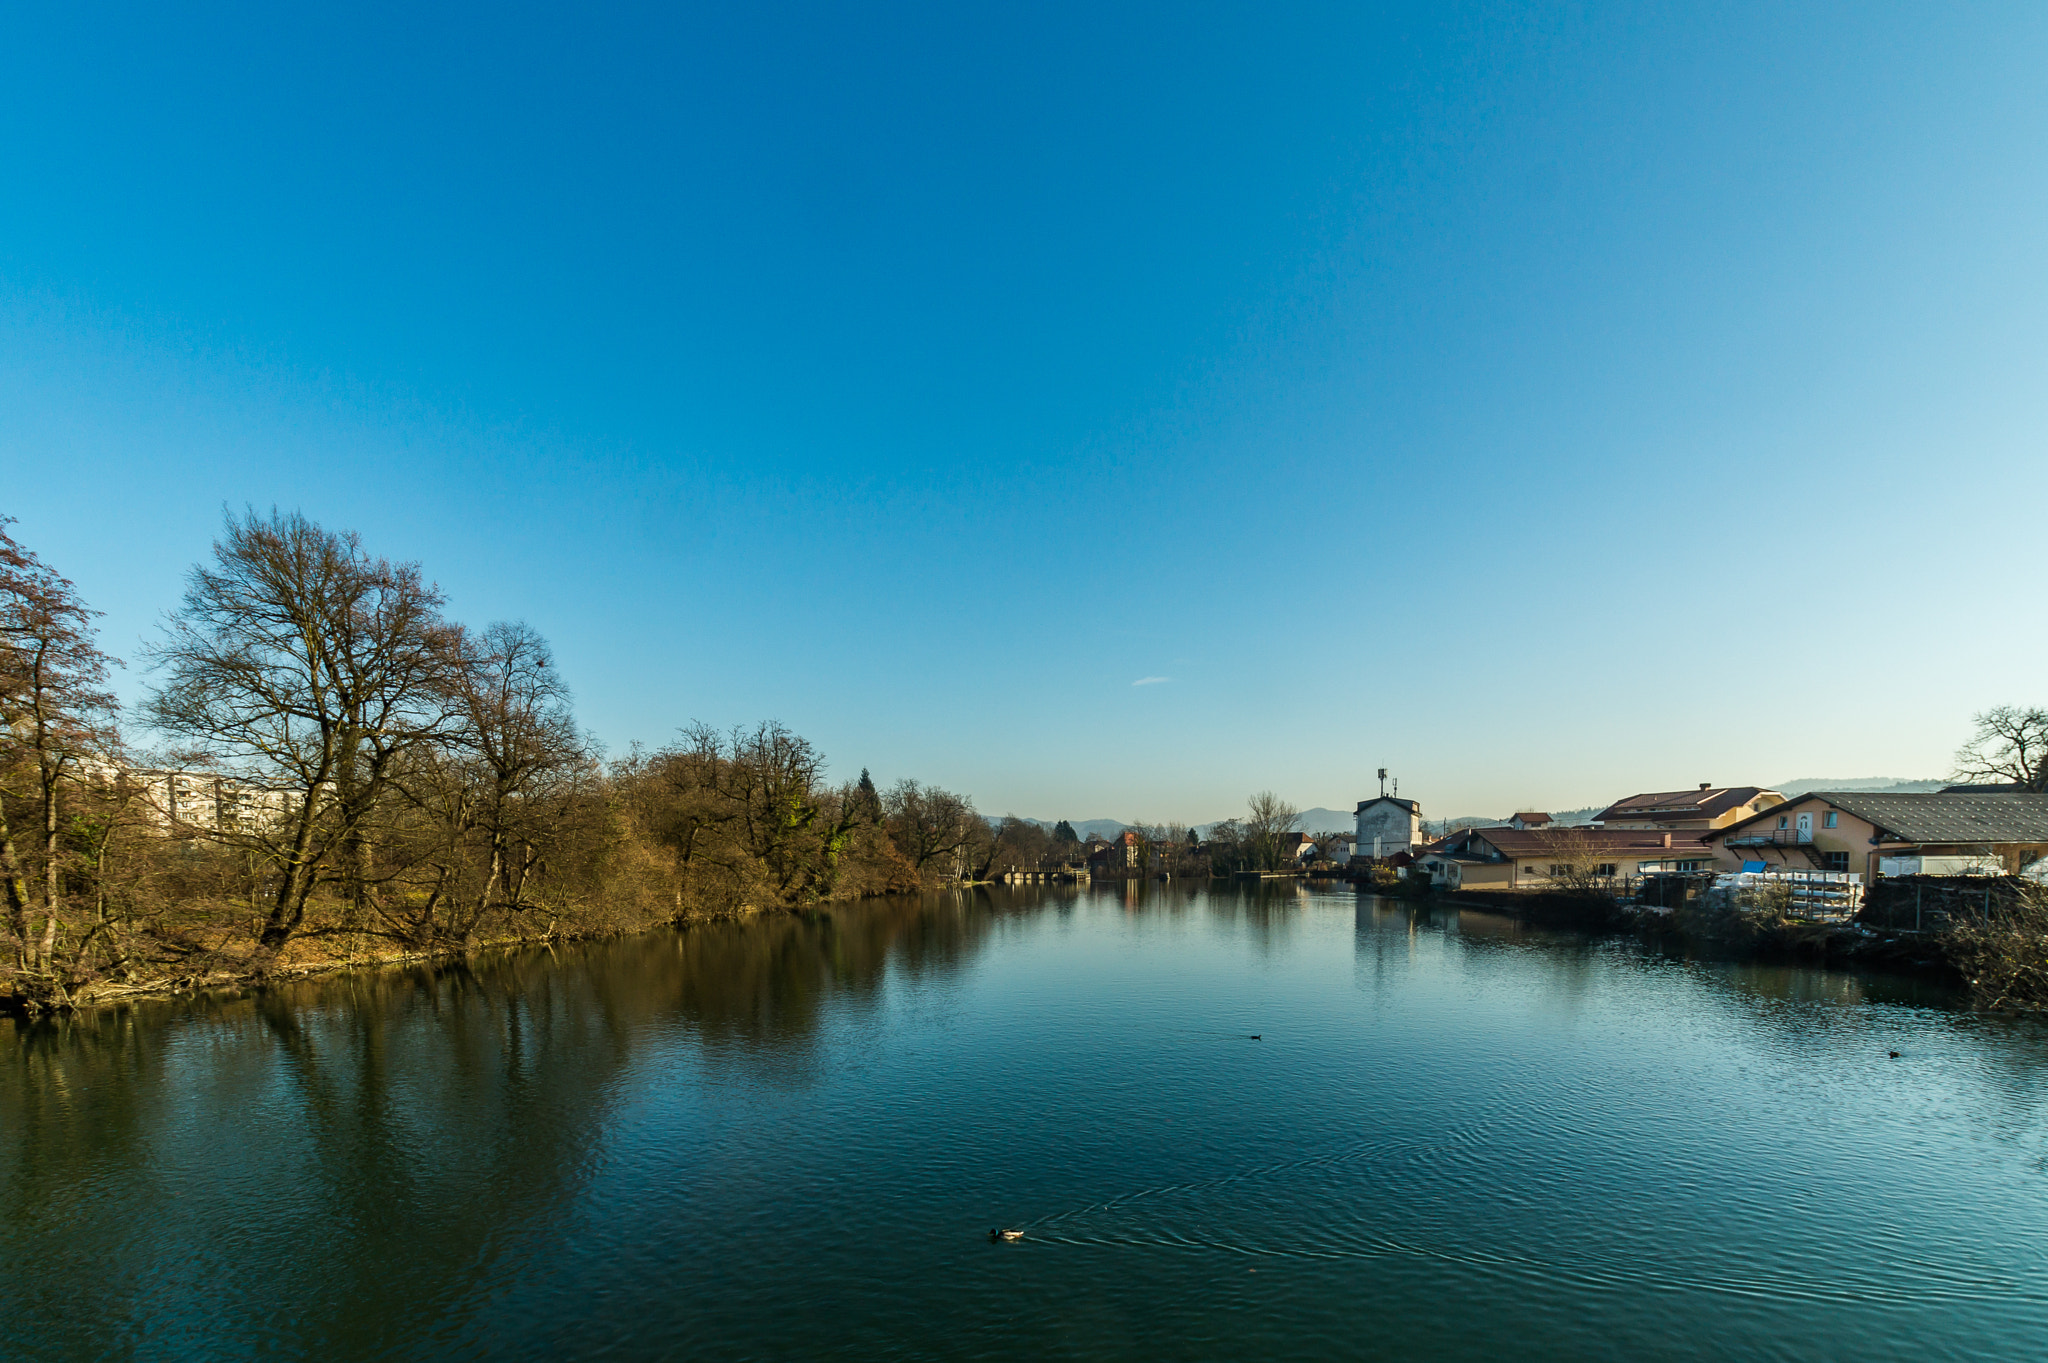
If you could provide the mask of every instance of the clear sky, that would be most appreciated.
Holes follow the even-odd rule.
[[[2048,701],[2043,605],[2048,448],[2048,6],[2015,4],[928,4],[210,6],[9,6],[0,30],[0,511],[103,610],[107,646],[132,656],[233,504],[294,508],[425,566],[465,620],[525,617],[554,640],[586,726],[615,750],[688,723],[780,718],[821,745],[837,774],[914,775],[969,792],[988,813],[1213,820],[1267,786],[1303,805],[1348,805],[1389,765],[1430,815],[1585,805],[1645,788],[1942,772],[1977,708]]]

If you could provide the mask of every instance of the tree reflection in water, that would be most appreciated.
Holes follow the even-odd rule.
[[[826,1198],[845,1198],[909,1269],[1016,1313],[1004,1259],[962,1258],[929,1236],[934,1204],[983,1235],[982,1205],[1082,1209],[1117,1188],[1194,1187],[1095,1217],[1109,1256],[1145,1256],[1149,1279],[1079,1254],[1023,1318],[1060,1340],[1081,1301],[1151,1338],[1160,1312],[1208,1311],[1210,1261],[1187,1248],[1219,1225],[1315,1249],[1329,1274],[1346,1273],[1330,1210],[1448,1240],[1468,1228],[1583,1255],[1529,1191],[1575,1169],[1572,1198],[1627,1206],[1641,1160],[1608,1156],[1621,1131],[1662,1159],[1699,1129],[1740,1141],[1791,1131],[1837,1162],[1860,1143],[1827,1144],[1830,1114],[1870,1109],[1870,1086],[1911,1077],[1858,1059],[1943,1045],[1955,1056],[1939,1085],[1901,1086],[1886,1102],[1922,1104],[1928,1130],[1964,1111],[2011,1148],[2032,1140],[2044,1063],[2038,1033],[1925,1003],[1923,986],[1865,977],[1707,961],[1285,882],[1216,888],[1134,882],[1083,892],[1037,887],[900,898],[421,968],[386,970],[17,1026],[0,1081],[0,1193],[9,1230],[10,1341],[24,1357],[292,1355],[363,1357],[488,1352],[528,1338],[573,1352],[584,1330],[630,1341],[649,1312],[655,1354],[691,1341],[827,1346],[838,1327],[791,1310],[823,1293],[876,1341],[916,1329],[923,1307],[872,1288],[863,1244],[784,1248],[773,1228]],[[1283,1315],[1228,1317],[1279,1331],[1244,1349],[1270,1349],[1319,1311],[1332,1339],[1351,1327],[1342,1279],[1307,1279]],[[1294,1169],[1278,1151],[1344,1152],[1378,1130],[1431,1154],[1396,1195],[1397,1164],[1347,1157],[1238,1182],[1241,1168]],[[1447,1171],[1469,1156],[1478,1170],[1521,1160],[1523,1201],[1463,1197]],[[1772,1241],[1703,1222],[1695,1238],[1766,1255]],[[1181,1198],[1189,1221],[1154,1250],[1134,1230],[1171,1217]],[[1685,1253],[1648,1237],[1646,1262]]]

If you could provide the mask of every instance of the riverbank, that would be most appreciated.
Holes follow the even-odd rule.
[[[1914,976],[1968,993],[1975,982],[1946,934],[1879,930],[1859,923],[1829,923],[1690,904],[1674,911],[1630,904],[1601,895],[1477,893],[1418,889],[1410,883],[1385,886],[1351,882],[1360,892],[1404,900],[1422,908],[1468,909],[1506,917],[1537,927],[1593,935],[1627,934],[1659,949],[1732,961],[1753,961]],[[138,978],[104,978],[80,984],[58,999],[38,998],[16,990],[0,997],[0,1012],[29,1017],[213,992],[247,990],[356,971],[459,961],[502,950],[637,937],[661,928],[744,920],[768,914],[800,914],[810,910],[745,906],[725,911],[696,911],[627,924],[565,925],[559,918],[538,932],[497,933],[454,944],[424,948],[331,929],[297,937],[280,952],[265,952],[244,933],[209,942],[186,936],[174,943],[182,958],[150,962],[156,969]],[[1978,1000],[1986,1005],[2037,1011],[2040,1005],[2011,999]],[[1296,873],[1289,880],[1335,885],[1336,879]],[[968,881],[955,889],[994,888]]]
[[[41,1015],[84,1011],[142,1001],[247,990],[356,971],[371,971],[416,964],[444,964],[498,951],[629,938],[667,927],[748,919],[765,912],[796,912],[742,907],[734,910],[697,912],[631,926],[562,927],[558,920],[539,933],[494,934],[434,947],[379,942],[366,934],[317,934],[295,938],[279,951],[270,953],[246,938],[213,944],[182,942],[191,950],[183,962],[142,978],[104,978],[75,985],[53,999],[16,988],[0,995],[0,1014],[33,1019]]]
[[[1433,892],[1414,901],[1434,906],[1471,909],[1506,916],[1534,926],[1595,934],[1628,934],[1660,948],[1728,960],[1794,964],[1840,970],[1873,970],[1915,976],[1968,992],[1973,982],[1946,935],[1878,929],[1856,922],[1817,921],[1770,913],[1690,905],[1675,910],[1635,905],[1598,895]]]

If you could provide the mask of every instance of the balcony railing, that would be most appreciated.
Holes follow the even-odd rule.
[[[1748,834],[1726,839],[1724,845],[1730,847],[1750,847],[1810,845],[1813,840],[1812,829],[1783,828],[1760,833]]]

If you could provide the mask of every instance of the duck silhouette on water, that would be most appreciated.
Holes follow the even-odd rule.
[[[992,1228],[989,1232],[989,1239],[992,1243],[1021,1241],[1024,1237],[1024,1231],[1016,1229],[998,1229]]]

